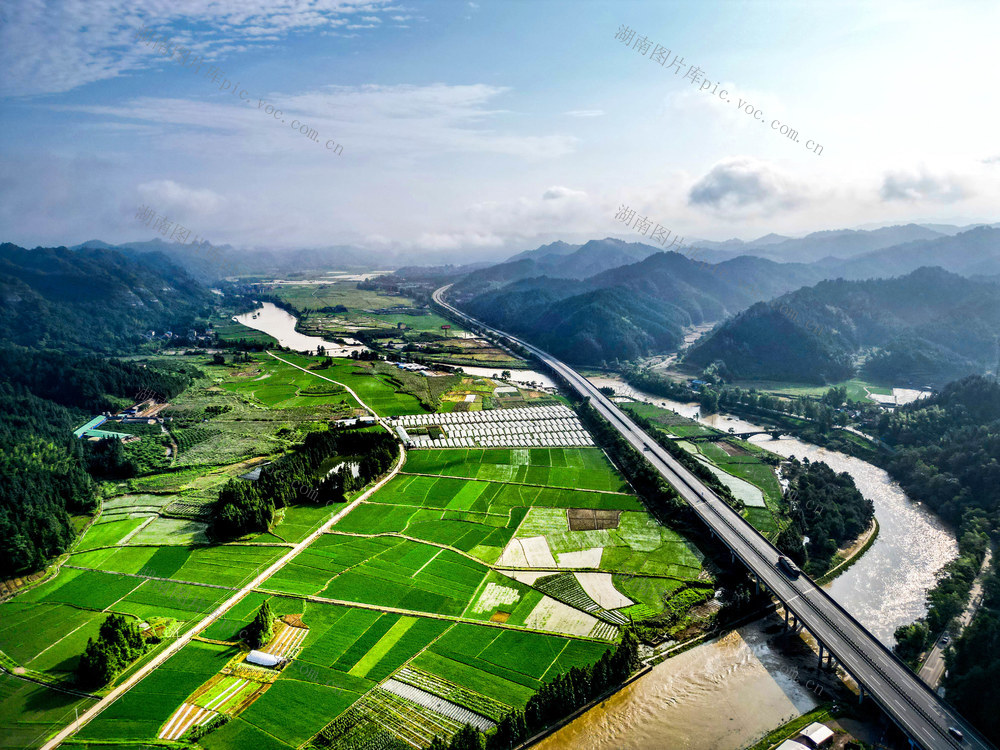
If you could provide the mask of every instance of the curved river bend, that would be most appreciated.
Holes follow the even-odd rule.
[[[817,697],[789,675],[795,665],[772,649],[763,628],[773,620],[756,622],[662,662],[650,672],[536,746],[541,750],[650,750],[673,747],[713,750],[738,750],[756,741],[768,732],[817,705]],[[827,586],[828,591],[881,641],[890,646],[895,628],[926,613],[924,598],[941,567],[957,554],[957,544],[951,531],[934,515],[910,500],[883,470],[857,459],[791,438],[775,440],[759,435],[751,440],[780,455],[824,461],[836,471],[850,473],[863,495],[873,501],[881,533],[862,558]],[[594,377],[590,381],[668,408],[722,430],[753,431],[761,428],[740,418],[715,415],[700,419],[698,404],[685,404],[638,392],[617,380]]]

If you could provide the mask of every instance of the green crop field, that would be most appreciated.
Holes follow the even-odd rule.
[[[350,336],[355,328],[396,328],[399,323],[415,331],[431,331],[440,332],[440,325],[451,325],[453,334],[463,330],[460,326],[425,308],[418,308],[413,299],[404,296],[375,290],[358,289],[355,281],[331,281],[330,283],[302,285],[276,285],[273,290],[280,298],[288,302],[299,311],[342,307],[347,309],[343,312],[309,313],[303,322],[303,328],[312,335],[340,334]]]
[[[572,667],[595,662],[606,649],[607,645],[543,635],[458,623],[413,661],[414,666],[459,685],[510,705],[522,706],[545,678],[567,671]]]
[[[303,748],[318,731],[349,710],[412,741],[458,725],[378,686],[403,670],[415,671],[459,702],[499,718],[505,706],[522,707],[543,683],[575,666],[593,664],[612,644],[620,631],[581,609],[596,601],[584,586],[593,586],[624,608],[614,589],[633,602],[626,611],[640,619],[667,612],[680,616],[711,586],[698,551],[683,535],[654,521],[600,448],[411,450],[403,472],[355,508],[200,633],[201,640],[191,642],[120,697],[77,735],[75,742],[93,747],[156,744],[157,733],[183,702],[227,698],[220,707],[236,716],[197,742],[208,750]],[[205,372],[164,411],[179,449],[162,472],[106,484],[101,520],[91,527],[54,577],[0,606],[0,647],[5,659],[54,679],[66,679],[109,611],[129,615],[149,624],[170,643],[346,506],[295,505],[279,509],[271,529],[222,545],[206,536],[208,515],[222,485],[263,461],[275,460],[332,418],[360,413],[352,396],[325,376],[351,387],[381,415],[420,413],[452,389],[456,379],[430,379],[394,370],[391,365],[339,360],[324,368],[320,359],[281,352],[284,363],[263,353],[218,366],[202,355],[188,359]],[[275,616],[308,630],[277,673],[247,663],[240,635],[266,600]],[[58,710],[78,703],[43,688],[12,686],[11,701],[24,715],[66,725]],[[715,445],[706,451],[739,478],[767,485],[764,463],[750,451],[722,456]],[[0,730],[22,738],[29,720],[0,709]],[[573,596],[547,583],[555,572],[574,583]],[[461,385],[491,398],[492,386],[469,379]],[[209,693],[193,697],[209,681]]]
[[[319,367],[322,359],[283,351],[280,355],[281,359],[301,367],[311,368],[312,375],[278,361],[274,369],[275,376],[282,380],[289,378],[302,378],[297,381],[313,385],[325,378],[339,382],[354,390],[362,400],[380,416],[424,413],[428,410],[422,407],[418,398],[410,393],[404,392],[401,385],[395,384],[388,379],[394,374],[387,367],[385,372],[377,372],[375,363],[354,361],[349,359],[334,359],[331,367]]]
[[[570,489],[466,480],[456,478],[409,475],[396,479],[379,492],[376,499],[380,503],[406,505],[428,508],[492,513],[506,515],[511,507],[531,507],[594,508],[614,510],[642,510],[641,504],[635,496],[604,492],[577,491]]]
[[[599,448],[525,448],[521,449],[450,449],[414,451],[406,465],[407,473],[449,476],[490,481],[511,482],[568,488],[628,492],[629,488]]]
[[[81,729],[77,736],[86,740],[139,740],[155,738],[160,727],[189,695],[212,675],[218,672],[235,653],[233,648],[205,643],[195,642],[187,645],[122,696],[96,718]]]
[[[0,748],[23,748],[40,746],[48,736],[54,734],[73,720],[75,710],[82,712],[94,704],[92,700],[84,699],[18,678],[0,671]]]
[[[333,717],[345,710],[360,697],[358,693],[335,687],[331,687],[286,678],[280,680],[240,715],[241,720],[293,747],[300,745],[321,729]]]

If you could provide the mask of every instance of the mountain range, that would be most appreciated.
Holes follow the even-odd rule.
[[[816,233],[810,258],[838,246],[851,246],[852,258],[827,257],[809,262],[778,262],[750,254],[713,262],[610,238],[578,246],[557,242],[518,254],[504,262],[458,275],[451,292],[456,303],[487,322],[523,336],[570,362],[595,365],[673,351],[681,346],[686,327],[722,321],[753,305],[826,280],[841,279],[850,281],[901,276],[925,266],[939,266],[944,271],[989,281],[1000,275],[1000,229],[982,226],[952,235],[915,225],[866,231]],[[888,345],[874,333],[855,347],[842,342],[828,350],[811,353],[798,376],[814,381],[853,370],[858,347]],[[966,352],[955,361],[954,371],[977,371],[979,359]],[[915,377],[925,372],[929,378],[938,366],[916,358],[907,366]],[[793,241],[773,234],[758,241],[766,249],[784,246]],[[887,372],[900,373],[907,369],[897,350],[897,365],[885,365],[887,353],[880,355]],[[948,285],[957,302],[970,290]],[[914,237],[903,243],[871,250],[887,241]],[[748,329],[749,339],[743,347],[763,339]],[[936,363],[947,357],[941,351],[928,355]],[[884,328],[885,335],[899,336],[902,330]],[[787,327],[787,320],[774,320],[777,330]],[[804,333],[793,328],[785,332],[794,337]],[[743,330],[732,333],[736,346]],[[801,351],[817,345],[811,340]],[[935,337],[923,339],[928,347]],[[913,347],[905,347],[912,359]]]
[[[40,349],[53,348],[82,351],[110,351],[139,343],[144,332],[171,329],[186,332],[198,317],[206,315],[212,294],[163,254],[152,252],[138,257],[103,248],[71,250],[64,247],[27,249],[5,242],[0,247],[0,340]]]
[[[806,287],[764,303],[758,303],[720,325],[685,353],[685,362],[701,366],[720,361],[731,376],[740,379],[787,380],[818,383],[835,382],[860,373],[879,382],[899,382],[914,385],[937,384],[987,370],[995,364],[995,340],[1000,327],[1000,284],[969,279],[937,268],[924,268],[898,278],[860,281],[833,280]]]

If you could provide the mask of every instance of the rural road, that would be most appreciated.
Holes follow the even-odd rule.
[[[924,663],[917,674],[930,688],[936,689],[942,678],[946,667],[943,650],[939,639],[934,644]],[[988,572],[991,559],[991,551],[987,549],[983,563],[970,592],[968,603],[959,620],[959,629],[952,637],[957,638],[961,632],[971,621],[981,602],[983,576]]]
[[[400,458],[389,474],[353,501],[281,558],[275,562],[180,637],[149,662],[125,680],[68,726],[64,728],[42,746],[42,750],[52,750],[89,722],[188,643],[197,635],[227,612],[253,590],[290,562],[341,519],[397,475],[405,463],[406,455],[404,447],[400,444]],[[268,352],[273,358],[343,387],[367,410],[378,418],[377,414],[361,400],[359,396],[348,386],[294,364]]]

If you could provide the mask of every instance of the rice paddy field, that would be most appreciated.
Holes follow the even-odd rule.
[[[522,708],[544,682],[574,667],[593,663],[615,643],[628,620],[682,612],[694,588],[712,586],[700,552],[676,531],[656,523],[600,448],[410,450],[400,473],[346,514],[77,733],[75,742],[96,747],[188,744],[197,727],[209,730],[197,743],[210,750],[306,748],[321,733],[328,748],[426,746],[435,735],[451,735],[467,721],[487,730],[511,708]],[[78,657],[110,612],[130,617],[158,639],[119,680],[153,657],[344,508],[301,505],[281,509],[270,531],[227,544],[213,544],[206,535],[206,511],[223,483],[274,457],[334,416],[360,412],[350,395],[317,375],[342,381],[383,415],[423,412],[422,400],[367,363],[336,361],[334,366],[304,371],[263,354],[237,366],[206,366],[206,377],[176,399],[177,414],[190,422],[200,416],[223,437],[189,445],[167,471],[107,485],[103,511],[63,560],[57,574],[0,605],[0,657],[4,666],[54,686],[71,686]],[[21,746],[35,746],[70,721],[72,709],[93,702],[6,674],[0,675],[0,735]],[[260,648],[280,660],[273,668],[250,662],[241,635],[266,600],[276,618],[274,638]],[[311,368],[316,359],[280,353],[289,363]],[[757,470],[741,465],[742,477]]]

